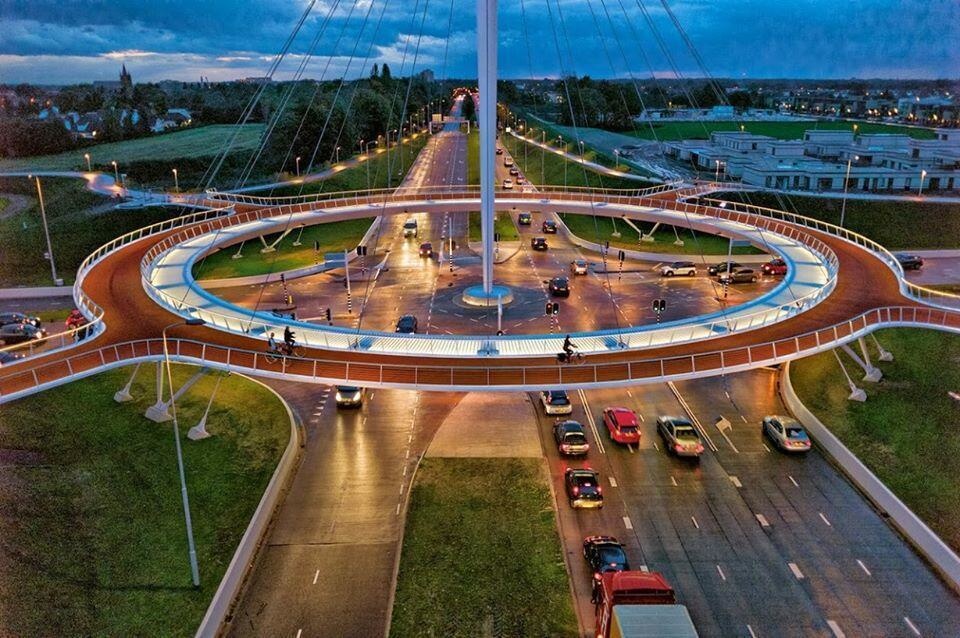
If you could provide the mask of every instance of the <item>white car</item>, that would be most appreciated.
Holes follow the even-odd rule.
[[[582,259],[578,259],[571,262],[570,267],[572,274],[577,275],[586,275],[588,271],[588,264],[586,260]]]
[[[411,218],[406,221],[403,226],[403,233],[404,237],[416,237],[418,234],[418,225],[416,220]]]
[[[514,184],[512,179],[507,178],[503,180],[502,185],[503,189],[513,189]]]
[[[765,416],[762,422],[762,432],[781,450],[785,452],[808,452],[811,448],[811,441],[804,428],[794,419],[777,415]]]
[[[541,391],[540,396],[541,402],[547,415],[567,415],[572,414],[573,409],[570,401],[565,391]]]
[[[660,271],[661,276],[667,277],[678,276],[695,276],[697,272],[695,264],[693,262],[685,261],[679,261],[661,266]]]

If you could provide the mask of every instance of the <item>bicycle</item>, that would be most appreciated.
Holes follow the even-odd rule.
[[[268,349],[264,357],[267,362],[272,364],[278,361],[283,361],[285,366],[285,361],[287,357],[303,357],[303,348],[298,344],[289,345],[282,342],[276,349]]]
[[[557,354],[557,359],[559,364],[565,364],[580,365],[585,362],[585,356],[580,352],[575,352],[568,354],[565,352],[561,352]]]

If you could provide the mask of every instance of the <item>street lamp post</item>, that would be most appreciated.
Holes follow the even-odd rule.
[[[84,153],[84,157],[86,161],[87,167],[88,172],[92,172],[91,162],[91,158],[89,153]]]
[[[559,135],[557,139],[560,146],[561,156],[563,160],[564,172],[564,186],[566,189],[567,183],[567,163],[565,155],[565,147],[563,141],[563,136]]]
[[[341,149],[341,146],[336,146],[335,151],[336,156],[335,163],[339,165],[339,153]]]
[[[296,156],[295,160],[296,166],[296,171],[297,177],[300,177],[300,162],[301,158],[300,156]]]
[[[179,193],[180,192],[178,179],[178,170],[175,168],[173,168],[172,171],[175,183],[175,192]]]
[[[116,161],[115,160],[111,162],[111,163],[114,169],[115,175],[115,185],[119,187],[120,183],[118,171],[118,165]]]
[[[927,174],[927,170],[921,170],[919,187],[918,188],[918,197],[922,196],[923,184],[925,178]]]
[[[840,221],[840,227],[844,227],[846,201],[849,182],[849,178],[852,161],[859,160],[859,156],[853,154],[848,160],[844,182],[844,192],[842,202]]]
[[[167,340],[167,330],[178,325],[197,326],[204,325],[205,320],[197,318],[190,318],[182,322],[176,322],[165,327],[162,331],[163,352],[168,384],[171,396],[171,410],[180,483],[182,500],[188,544],[188,553],[191,570],[192,580],[194,587],[199,587],[200,583],[197,555],[193,533],[189,501],[185,477],[185,473],[175,401],[175,394],[173,386],[172,373]]]
[[[541,132],[542,141],[541,139],[541,178],[540,183],[541,185],[545,184],[545,153],[546,143],[545,139],[546,135],[546,129]]]
[[[524,163],[523,167],[525,174],[528,170],[527,151],[527,145],[526,141],[527,137],[527,122],[525,119],[521,119],[518,121],[523,123],[519,125],[519,127],[523,133],[522,137],[524,141]]]
[[[371,187],[370,182],[370,145],[377,146],[379,141],[375,140],[366,143],[366,151],[367,159],[366,163],[367,181],[367,190],[370,190]]]
[[[614,152],[615,158],[615,169],[619,170],[619,149],[614,149],[613,154]]]
[[[50,262],[52,277],[55,285],[60,285],[58,279],[52,247],[45,212],[45,205],[39,176],[33,176],[31,175],[27,177],[35,180],[40,207],[41,215],[47,246],[47,256]]]
[[[720,159],[716,160],[715,161],[716,168],[715,181],[719,182]]]

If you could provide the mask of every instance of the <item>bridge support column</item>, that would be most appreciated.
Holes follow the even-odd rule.
[[[890,362],[894,360],[894,355],[890,352],[884,349],[877,339],[874,333],[871,333],[871,337],[873,341],[876,346],[879,353],[878,359],[882,362]]]
[[[862,359],[848,344],[841,345],[841,349],[845,352],[864,370],[865,374],[863,380],[869,382],[879,382],[882,377],[882,371],[878,368],[872,365],[865,343],[861,337],[858,341],[862,355]]]
[[[142,363],[137,363],[134,370],[125,386],[114,394],[114,400],[119,403],[124,403],[133,400],[130,390],[135,377],[139,370]]]
[[[836,349],[832,350],[839,364],[850,389],[851,393],[848,397],[848,399],[853,401],[864,402],[867,398],[864,390],[855,385],[848,373]]]
[[[208,368],[203,368],[187,380],[180,389],[173,393],[170,400],[165,403],[162,398],[163,394],[163,383],[162,379],[163,367],[162,361],[158,365],[158,373],[161,377],[157,384],[158,396],[158,402],[147,409],[144,415],[147,419],[159,423],[172,420],[172,416],[169,411],[172,402],[179,398],[187,391],[203,376],[208,372]]]
[[[201,440],[212,436],[206,429],[208,415],[220,384],[225,375],[219,375],[216,381],[213,391],[212,391],[205,410],[200,420],[197,425],[193,427],[188,431],[187,436],[190,440]]]

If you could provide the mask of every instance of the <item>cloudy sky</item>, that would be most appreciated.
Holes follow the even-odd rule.
[[[675,16],[709,72],[718,77],[793,78],[959,78],[960,72],[960,0],[500,0],[500,77],[556,76],[564,72],[599,77],[671,76],[675,70],[688,77],[703,75],[671,18]],[[126,63],[136,81],[195,80],[202,75],[216,80],[265,75],[310,5],[309,0],[0,0],[0,83],[57,84],[115,78],[121,63]],[[318,78],[367,73],[372,62],[389,63],[395,75],[430,68],[439,77],[476,77],[475,0],[315,0],[275,77],[290,78],[302,67],[304,76]]]

